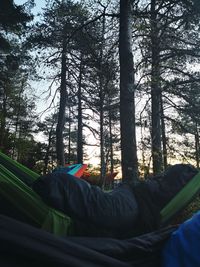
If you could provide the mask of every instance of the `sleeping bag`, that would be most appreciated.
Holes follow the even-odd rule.
[[[99,236],[119,238],[126,238],[139,235],[159,229],[160,225],[160,211],[182,188],[198,171],[190,165],[184,164],[177,164],[168,169],[166,172],[157,177],[148,180],[144,182],[140,182],[136,185],[131,183],[124,183],[110,192],[105,192],[98,187],[90,184],[85,181],[68,174],[60,173],[54,173],[42,176],[33,183],[33,188],[42,198],[45,203],[54,208],[66,214],[72,218],[74,222],[75,231],[77,235],[92,236]]]

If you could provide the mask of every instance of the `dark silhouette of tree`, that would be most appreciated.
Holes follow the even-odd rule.
[[[119,43],[120,65],[120,113],[121,135],[121,145],[122,175],[124,180],[131,180],[135,181],[138,176],[137,149],[136,143],[135,114],[135,93],[134,68],[133,64],[132,41],[132,18],[131,7],[132,1],[128,0],[120,0],[120,22]]]

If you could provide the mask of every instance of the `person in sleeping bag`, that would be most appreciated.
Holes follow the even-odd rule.
[[[76,235],[89,236],[99,236],[119,238],[126,238],[135,236],[158,229],[160,225],[160,211],[183,187],[198,172],[193,166],[186,164],[177,164],[170,167],[162,174],[134,184],[130,182],[124,182],[116,188],[109,192],[105,192],[97,186],[91,185],[83,179],[79,179],[71,175],[63,173],[52,173],[38,178],[33,184],[33,190],[40,195],[44,202],[50,206],[66,214],[72,218],[74,222],[74,227]]]

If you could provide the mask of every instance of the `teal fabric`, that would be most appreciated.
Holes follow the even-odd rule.
[[[76,173],[81,169],[83,165],[81,164],[74,164],[72,165],[67,166],[65,167],[60,167],[56,168],[53,172],[60,173],[67,173],[75,176]]]

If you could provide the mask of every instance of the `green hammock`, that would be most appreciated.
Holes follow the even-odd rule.
[[[0,195],[2,196],[18,210],[32,221],[34,225],[38,225],[39,227],[55,234],[64,236],[72,234],[73,230],[73,224],[71,218],[54,209],[47,206],[36,193],[17,176],[0,163]],[[2,157],[5,163],[12,167],[17,167],[19,173],[25,174],[27,175],[26,179],[29,175],[29,180],[33,180],[36,178],[36,174],[27,168],[6,156],[0,153],[0,161],[2,164]],[[4,159],[9,159],[7,163]]]
[[[37,179],[40,175],[33,171],[16,161],[12,159],[6,155],[4,154],[0,151],[0,164],[1,164],[16,176],[21,180],[27,184],[30,185]]]
[[[161,211],[161,221],[163,225],[166,225],[174,216],[188,205],[200,191],[200,172],[198,172],[192,179],[192,180],[187,183],[179,192]]]
[[[30,184],[39,177],[39,175],[16,161],[13,160],[1,152],[0,153],[0,180],[1,184],[0,189],[0,194],[9,201],[17,208],[42,228],[59,235],[67,235],[73,233],[73,223],[71,219],[67,216],[45,205],[41,199],[29,186],[24,183]],[[180,211],[187,205],[188,205],[200,190],[200,172],[194,176],[192,180],[186,184],[182,190],[163,208],[161,212],[161,220],[163,225],[165,225]]]

